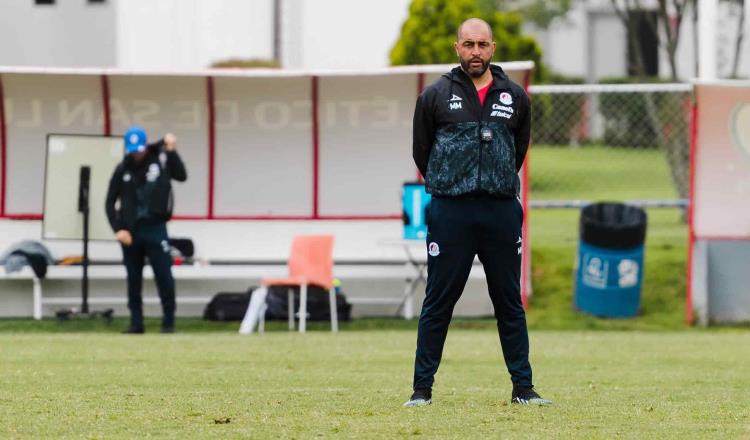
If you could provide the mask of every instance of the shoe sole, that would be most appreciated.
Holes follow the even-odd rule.
[[[426,400],[422,399],[416,399],[414,400],[410,400],[403,404],[404,407],[416,407],[427,406],[432,404],[432,400],[430,399]]]
[[[548,406],[552,405],[552,401],[544,399],[535,398],[527,400],[519,399],[512,399],[511,403],[518,405],[527,405],[544,406]]]

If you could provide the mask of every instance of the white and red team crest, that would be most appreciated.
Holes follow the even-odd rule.
[[[506,105],[510,105],[513,103],[513,99],[511,94],[507,92],[502,92],[499,96],[499,100],[502,104]]]
[[[440,253],[439,245],[435,242],[431,242],[428,246],[428,254],[431,256],[435,257],[439,255]]]

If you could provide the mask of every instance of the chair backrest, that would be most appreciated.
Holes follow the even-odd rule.
[[[304,277],[309,283],[318,285],[328,289],[332,286],[333,274],[333,252],[334,236],[330,235],[300,235],[294,237],[288,263],[289,275],[291,278]]]

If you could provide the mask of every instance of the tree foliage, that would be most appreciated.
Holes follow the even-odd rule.
[[[479,0],[413,0],[409,9],[409,15],[402,28],[400,37],[392,49],[390,55],[391,65],[457,63],[457,57],[452,45],[456,40],[456,32],[459,25],[465,20],[472,17],[483,18],[493,28],[494,38],[497,44],[494,61],[532,60],[536,63],[535,79],[540,80],[542,75],[541,58],[541,47],[532,36],[522,35],[522,18],[519,13],[496,11],[490,2]]]
[[[571,8],[573,0],[481,0],[484,1],[490,1],[494,3],[496,10],[513,11],[520,13],[528,21],[543,29],[549,28],[551,22],[557,18],[563,17],[568,13]]]

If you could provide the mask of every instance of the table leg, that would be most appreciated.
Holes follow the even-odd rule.
[[[42,320],[42,292],[41,281],[38,277],[33,277],[33,318],[36,320]]]

